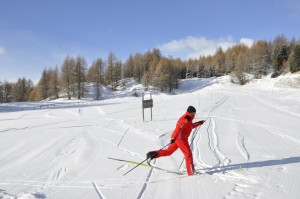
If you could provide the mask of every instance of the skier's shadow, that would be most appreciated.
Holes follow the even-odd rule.
[[[244,163],[228,165],[224,166],[209,168],[205,169],[205,171],[211,174],[216,173],[223,173],[227,171],[242,169],[249,169],[254,168],[267,167],[279,165],[283,165],[300,163],[300,157],[288,157],[290,158],[285,158],[277,160],[271,160],[252,162]]]
[[[41,199],[45,199],[46,197],[46,195],[42,193],[36,192],[38,193],[33,193],[32,195],[36,198]],[[2,199],[1,194],[7,195],[5,194],[9,194],[5,191],[7,190],[0,189],[0,196]],[[16,198],[14,197],[10,195],[6,197],[11,198],[13,198],[11,197]]]

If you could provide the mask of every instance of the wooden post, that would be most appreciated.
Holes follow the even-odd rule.
[[[152,120],[152,109],[153,105],[152,103],[151,110],[151,122]],[[150,98],[153,104],[152,96],[152,93],[150,93]]]
[[[144,120],[144,93],[142,93],[142,103],[143,117],[143,122]]]

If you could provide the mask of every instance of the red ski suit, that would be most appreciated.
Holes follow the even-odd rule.
[[[185,157],[186,166],[188,175],[193,175],[194,173],[194,169],[193,158],[191,150],[189,144],[188,139],[193,128],[195,128],[201,125],[201,123],[200,122],[192,123],[194,117],[195,116],[188,112],[186,112],[178,121],[176,125],[176,127],[171,137],[175,139],[176,139],[174,143],[170,144],[168,148],[164,150],[157,151],[158,153],[159,154],[155,157],[158,158],[164,156],[168,156],[175,152],[178,148],[182,151]]]

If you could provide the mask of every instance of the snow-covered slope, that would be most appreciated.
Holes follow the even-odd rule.
[[[277,80],[267,79],[252,82],[244,86],[231,84],[228,77],[220,78],[183,80],[181,86],[171,94],[154,94],[153,121],[150,121],[150,110],[146,108],[146,122],[142,122],[141,97],[135,97],[121,93],[122,98],[108,98],[98,103],[57,107],[48,109],[13,112],[0,112],[0,198],[118,198],[202,198],[206,199],[219,198],[279,198],[299,198],[300,192],[300,89],[280,88],[274,86]],[[149,150],[159,149],[168,143],[177,120],[185,111],[189,105],[194,105],[197,110],[195,121],[206,119],[205,125],[193,132],[195,137],[192,147],[196,169],[200,172],[209,171],[210,174],[197,174],[191,177],[169,173],[142,166],[123,176],[133,165],[110,160],[106,157],[120,158],[137,161],[142,161]],[[171,156],[157,159],[155,164],[166,169],[177,170],[182,160],[182,153],[178,151]]]

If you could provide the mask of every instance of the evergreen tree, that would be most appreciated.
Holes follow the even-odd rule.
[[[289,57],[289,64],[290,70],[291,72],[295,72],[300,71],[300,44],[299,44],[295,46],[293,51],[292,52]]]
[[[288,60],[289,54],[289,47],[285,44],[281,45],[279,44],[278,46],[277,44],[273,50],[272,55],[272,61],[274,73],[272,76],[272,77],[276,77],[282,73],[283,72],[283,68],[284,62],[286,62]]]
[[[294,37],[293,37],[290,42],[289,45],[290,52],[292,52],[296,46],[297,44],[296,38]]]
[[[210,66],[209,66],[208,75],[208,77],[214,77],[215,76],[215,72],[214,67]]]
[[[205,67],[204,63],[200,63],[198,68],[197,75],[198,78],[204,78],[206,75]]]
[[[178,58],[174,59],[172,59],[171,62],[172,67],[174,68],[173,75],[174,76],[173,79],[175,87],[173,88],[178,88],[179,84],[178,78],[179,79],[181,78],[181,74],[183,65],[182,61]]]
[[[4,82],[3,84],[0,80],[0,103],[4,103]]]
[[[267,42],[260,40],[256,42],[255,42],[250,49],[247,55],[247,65],[249,65],[249,69],[251,74],[254,74],[255,78],[261,78],[262,75],[266,75],[268,72],[271,65],[271,55],[269,52],[268,46]]]
[[[15,85],[6,81],[4,81],[3,86],[3,103],[7,103],[12,102],[12,99],[13,85]]]
[[[271,56],[273,71],[272,77],[276,77],[280,75],[283,71],[285,68],[283,67],[288,65],[285,63],[289,60],[288,59],[290,52],[288,41],[288,40],[284,35],[280,35],[275,38],[273,42],[273,46],[272,57]]]
[[[187,63],[186,67],[187,66],[186,78],[190,78],[197,77],[197,68],[198,64],[197,64],[196,60],[192,59],[188,59]]]
[[[153,57],[157,59],[158,60],[160,60],[162,57],[162,55],[159,49],[158,48],[154,48],[152,51],[152,53]]]

